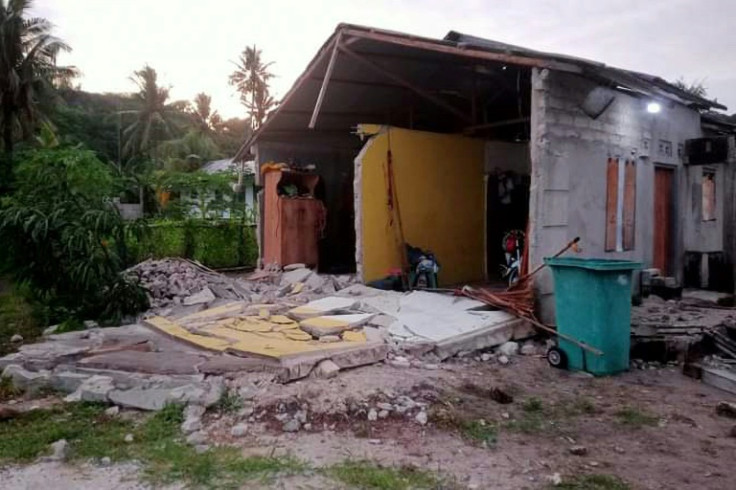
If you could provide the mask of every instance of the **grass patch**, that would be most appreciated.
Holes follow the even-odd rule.
[[[615,413],[616,418],[620,424],[636,428],[640,428],[646,426],[655,426],[658,422],[658,417],[650,413],[643,409],[632,407],[624,407]]]
[[[8,377],[0,377],[0,402],[18,397],[24,392],[13,385],[12,378]]]
[[[0,464],[31,461],[48,451],[50,443],[65,438],[69,444],[69,459],[73,461],[109,457],[114,461],[137,460],[141,462],[146,479],[152,483],[159,484],[182,481],[193,487],[222,488],[239,488],[248,480],[281,472],[301,471],[304,465],[288,458],[255,457],[243,458],[236,448],[217,447],[200,454],[181,440],[179,428],[183,418],[181,407],[170,406],[148,418],[137,421],[106,417],[103,405],[79,403],[47,410],[35,410],[0,424]],[[133,434],[133,443],[125,443],[125,434]]]
[[[228,390],[225,390],[213,408],[214,410],[224,414],[230,414],[235,413],[242,408],[244,404],[243,399],[239,395]]]
[[[329,468],[327,474],[349,486],[362,489],[391,490],[426,489],[439,487],[442,483],[438,477],[432,473],[415,468],[406,466],[396,468],[380,466],[368,461],[348,461]]]
[[[471,440],[482,444],[486,446],[493,446],[497,441],[498,431],[496,426],[480,420],[472,420],[470,421],[461,421],[459,424],[459,430],[464,437]]]
[[[542,412],[544,407],[542,401],[536,397],[532,397],[525,400],[522,404],[522,408],[525,412],[530,413]]]
[[[578,476],[569,481],[565,481],[561,484],[556,486],[550,486],[549,488],[568,490],[630,490],[631,487],[619,478],[612,475],[597,474]]]
[[[10,339],[14,334],[19,334],[24,338],[24,342],[28,342],[38,337],[41,333],[41,329],[38,323],[33,308],[17,288],[7,282],[3,279],[0,279],[0,357],[16,350],[17,344],[10,343]]]

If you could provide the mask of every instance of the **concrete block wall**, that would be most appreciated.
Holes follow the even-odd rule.
[[[530,260],[532,267],[542,262],[544,257],[551,256],[575,236],[581,236],[582,256],[638,260],[649,266],[653,255],[653,189],[655,164],[681,169],[681,153],[685,140],[701,136],[699,113],[684,106],[659,100],[663,110],[658,114],[649,114],[646,109],[647,99],[616,91],[613,103],[596,119],[591,118],[580,108],[588,93],[598,85],[594,82],[578,75],[535,68],[532,78],[531,146],[532,166]],[[605,252],[606,164],[608,157],[635,160],[637,165],[636,214],[635,246],[633,250],[622,252]],[[550,321],[554,316],[553,285],[550,272],[546,270],[535,280],[542,317]],[[679,259],[673,270],[682,271],[683,230],[677,224],[674,231],[676,255]],[[676,193],[678,211],[684,209],[684,193]],[[682,172],[677,170],[678,189],[685,182]]]

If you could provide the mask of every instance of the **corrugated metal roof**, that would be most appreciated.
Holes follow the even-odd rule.
[[[451,31],[442,39],[427,38],[403,33],[341,23],[326,41],[283,99],[279,107],[271,113],[263,125],[244,144],[235,156],[236,162],[246,157],[251,145],[265,135],[276,138],[281,134],[300,132],[309,136],[308,124],[333,50],[338,44],[367,58],[380,60],[380,66],[419,86],[426,91],[451,102],[454,93],[463,96],[475,82],[467,71],[469,66],[492,63],[513,67],[516,74],[533,67],[575,73],[612,88],[622,88],[645,96],[669,100],[701,110],[715,108],[726,109],[723,105],[689,93],[655,76],[608,66],[602,63],[566,55],[539,51],[479,37]],[[320,112],[318,129],[326,133],[345,134],[357,123],[373,123],[401,125],[401,117],[415,117],[397,114],[396,108],[407,104],[407,87],[393,83],[365,65],[355,61],[341,51],[337,58],[325,100]],[[425,117],[433,117],[431,108],[425,107]],[[492,75],[502,82],[498,73]]]
[[[213,174],[223,172],[233,172],[237,173],[240,172],[241,165],[235,161],[233,157],[228,159],[222,159],[208,162],[203,165],[200,170],[209,174]],[[245,174],[255,174],[255,162],[253,160],[245,162]]]

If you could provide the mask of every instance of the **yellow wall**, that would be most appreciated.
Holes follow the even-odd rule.
[[[389,138],[389,132],[396,186],[405,239],[409,244],[435,252],[441,266],[439,280],[441,284],[456,284],[482,279],[484,263],[484,141],[459,136],[390,128],[384,128],[368,142],[362,153],[362,181],[361,186],[362,214],[362,259],[364,280],[369,281],[385,277],[390,269],[400,267],[401,261],[394,232],[390,226],[385,171]],[[370,132],[378,128],[365,126],[363,131]]]

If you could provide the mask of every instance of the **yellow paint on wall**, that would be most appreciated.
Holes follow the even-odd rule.
[[[391,128],[386,128],[372,137],[363,151],[361,172],[362,240],[361,246],[364,280],[369,281],[385,277],[390,269],[400,267],[401,262],[395,234],[396,219],[391,226],[387,198],[386,168],[389,133],[396,187],[405,240],[413,246],[434,251],[441,265],[439,280],[442,285],[479,281],[484,275],[484,141],[461,136]],[[369,135],[377,128],[367,126]]]

